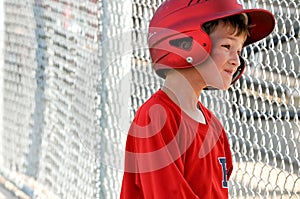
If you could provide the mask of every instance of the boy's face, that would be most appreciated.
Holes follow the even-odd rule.
[[[232,27],[221,22],[216,28],[210,35],[212,43],[212,50],[209,59],[198,67],[197,68],[201,75],[206,85],[219,89],[224,90],[229,88],[231,84],[233,75],[237,69],[240,65],[240,61],[239,56],[241,52],[244,43],[247,37],[243,34],[238,36],[234,34],[237,32]]]

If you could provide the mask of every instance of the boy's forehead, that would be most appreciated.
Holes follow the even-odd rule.
[[[227,39],[239,42],[240,42],[242,46],[247,38],[247,35],[245,34],[238,35],[236,34],[238,30],[238,29],[233,27],[232,25],[228,24],[226,24],[222,22],[223,23],[219,23],[214,31],[211,33],[210,34],[211,39],[213,40],[218,39],[216,40],[223,39]]]
[[[245,41],[247,38],[247,33],[243,33],[239,35],[238,34],[238,27],[235,27],[229,23],[225,23],[221,21],[220,20],[220,24],[219,22],[216,28],[213,32],[219,32],[221,36],[222,35],[225,36],[229,38],[235,38],[239,36],[244,37]]]

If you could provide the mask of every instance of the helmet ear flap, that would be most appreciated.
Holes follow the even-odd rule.
[[[239,55],[240,62],[240,66],[238,67],[236,72],[234,73],[231,84],[234,84],[242,75],[246,67],[245,60],[240,56]]]
[[[206,60],[209,56],[211,51],[212,46],[210,38],[207,33],[202,30],[195,30],[187,32],[177,32],[173,30],[167,29],[157,31],[151,30],[157,34],[153,34],[149,40],[150,53],[151,55],[154,68],[158,75],[165,79],[165,77],[158,71],[172,68],[176,69],[193,67],[200,64]],[[159,40],[156,39],[159,38]]]

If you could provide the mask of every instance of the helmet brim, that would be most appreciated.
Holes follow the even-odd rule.
[[[248,9],[250,10],[245,10],[245,12],[248,16],[249,20],[249,32],[250,34],[247,39],[244,45],[245,46],[251,44],[260,40],[268,36],[274,30],[275,24],[275,20],[274,15],[270,12],[265,10],[257,9]]]
[[[268,36],[273,30],[275,26],[275,20],[274,15],[270,12],[266,10],[262,9],[242,9],[238,10],[232,10],[231,12],[221,13],[218,14],[213,17],[213,20],[215,20],[227,17],[244,13],[247,14],[248,18],[249,33],[250,33],[246,40],[244,44],[244,46],[254,43]]]

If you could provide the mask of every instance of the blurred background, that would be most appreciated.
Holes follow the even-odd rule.
[[[65,0],[2,0],[0,4],[0,170],[0,198],[88,198],[113,199],[119,197],[123,168],[123,163],[127,130],[139,106],[161,87],[163,80],[154,75],[147,46],[147,27],[153,13],[162,2],[161,0],[81,0],[77,1]],[[273,33],[267,38],[243,49],[243,57],[247,59],[247,70],[241,79],[227,91],[204,91],[200,100],[217,115],[225,127],[231,144],[234,163],[234,169],[230,184],[230,198],[300,198],[300,100],[299,69],[300,65],[299,12],[300,0],[244,0],[244,6],[248,8],[258,7],[267,9],[275,15],[277,24]]]

